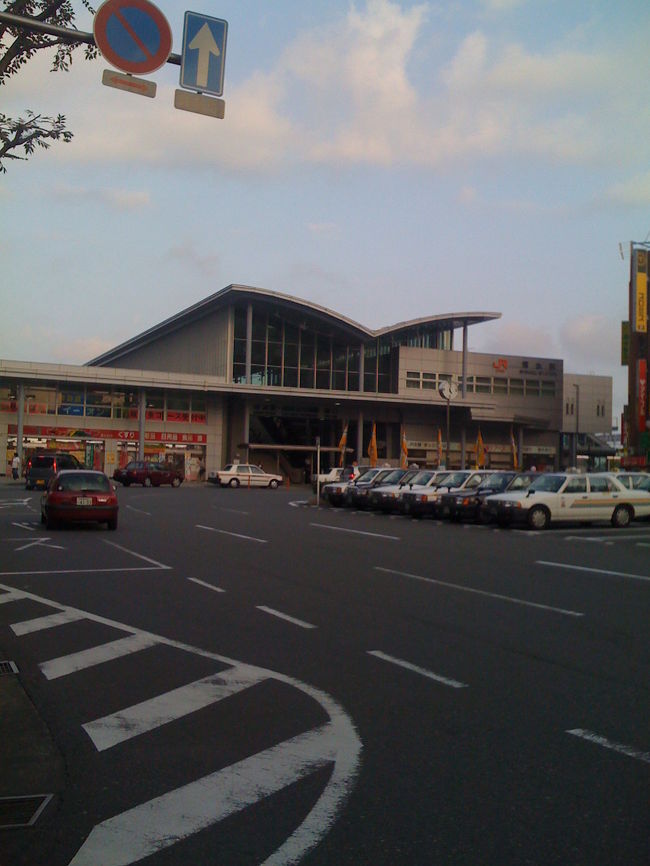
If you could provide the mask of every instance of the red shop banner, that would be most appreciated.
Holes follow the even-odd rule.
[[[139,438],[138,431],[126,431],[42,426],[26,425],[23,428],[23,435],[50,438],[60,437],[78,439],[116,439],[136,442]],[[145,432],[145,441],[185,444],[206,444],[208,435],[202,434],[167,432]],[[7,426],[9,434],[17,435],[17,425],[11,424]]]

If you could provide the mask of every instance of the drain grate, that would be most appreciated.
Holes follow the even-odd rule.
[[[18,674],[18,669],[16,665],[13,661],[0,661],[0,675],[9,674]]]
[[[13,828],[29,826],[33,825],[52,798],[54,794],[42,794],[38,795],[31,795],[11,797],[0,797],[0,828]]]

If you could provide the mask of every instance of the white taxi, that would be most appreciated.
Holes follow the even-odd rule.
[[[568,473],[549,473],[541,476],[533,482],[525,493],[506,493],[488,497],[487,502],[489,511],[501,525],[525,521],[531,528],[538,530],[545,529],[553,522],[578,522],[602,520],[609,520],[614,527],[626,527],[635,518],[650,516],[650,490],[632,490],[623,485],[614,475],[603,473],[572,474]]]
[[[262,487],[277,488],[283,481],[283,476],[279,474],[267,473],[260,467],[253,464],[234,463],[228,465],[223,469],[215,472],[211,472],[207,481],[221,486],[238,487]]]

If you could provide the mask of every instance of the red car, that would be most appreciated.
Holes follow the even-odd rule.
[[[51,479],[46,490],[41,499],[41,520],[49,530],[64,522],[106,522],[110,530],[117,530],[118,514],[118,502],[115,490],[109,479],[103,472],[88,470],[62,470]]]
[[[127,487],[131,484],[140,484],[146,487],[170,484],[174,487],[179,487],[183,480],[183,473],[168,464],[136,460],[128,463],[124,468],[114,470],[113,479],[120,482],[123,486]]]

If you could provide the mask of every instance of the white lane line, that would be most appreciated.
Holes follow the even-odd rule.
[[[511,603],[546,610],[564,615],[578,617],[584,616],[584,613],[549,606],[495,593],[488,592],[473,588],[421,576],[378,566],[374,566],[375,570],[397,575],[462,591],[497,599]]]
[[[95,826],[83,846],[68,866],[125,866],[155,854],[178,842],[312,774],[337,758],[336,726],[329,724],[318,729],[305,733],[122,813]],[[299,860],[283,859],[277,863],[295,863]],[[265,862],[271,865],[278,852]]]
[[[30,531],[35,531],[35,525],[31,525],[23,522],[12,522],[12,525],[16,526],[16,527]]]
[[[650,763],[650,752],[642,752],[632,747],[608,740],[604,737],[584,729],[572,729],[565,732],[569,734],[594,743],[600,746],[635,759]]]
[[[218,702],[267,679],[265,673],[246,667],[235,667],[175,689],[117,712],[82,725],[98,751],[103,751],[129,739],[150,731]]]
[[[390,540],[401,541],[400,537],[389,535],[351,529],[312,522],[309,526],[328,530],[373,537]]]
[[[227,535],[251,541],[258,543],[268,543],[267,540],[249,536],[243,534],[237,533],[202,525],[196,525],[196,528]]]
[[[75,672],[125,656],[156,645],[158,642],[154,637],[144,634],[133,634],[127,637],[81,651],[43,662],[39,666],[46,678],[50,680],[71,674]]]
[[[646,548],[650,547],[650,543],[637,542],[636,546]]]
[[[621,577],[638,580],[646,581],[650,581],[650,576],[640,575],[612,570],[602,569],[547,561],[536,561],[535,564],[543,566],[590,573]]]
[[[24,594],[17,590],[11,590],[0,595],[0,604],[5,603],[16,601],[25,598]]]
[[[269,607],[257,605],[257,609],[307,629],[313,629],[318,627],[316,626],[278,611]]]
[[[151,516],[151,513],[135,507],[131,505],[126,505],[126,508],[133,511],[149,516]]]
[[[381,651],[375,650],[367,653],[383,660],[417,673],[449,687],[456,688],[463,688],[468,687],[467,684],[436,674],[426,669],[401,659],[386,654]]]
[[[79,621],[85,618],[81,613],[71,610],[64,610],[56,613],[13,624],[12,623],[11,627],[15,634],[19,636],[73,622]]]
[[[211,584],[195,578],[186,578],[190,581],[219,593],[224,593],[227,592],[223,589],[215,586]]]
[[[156,566],[161,569],[166,570],[170,570],[171,566],[165,565],[155,560],[138,553],[122,546],[114,542],[103,540],[105,544],[112,546],[137,558]]]
[[[241,510],[223,507],[222,507],[218,509],[226,512],[238,514],[246,516],[248,516],[250,512]]]

